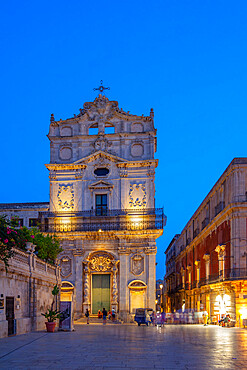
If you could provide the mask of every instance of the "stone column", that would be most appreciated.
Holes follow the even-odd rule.
[[[111,305],[115,312],[118,312],[118,291],[117,274],[118,270],[117,265],[119,261],[114,261],[113,268],[112,267],[113,277],[113,282],[112,297],[112,301]]]
[[[156,244],[155,242],[153,243],[149,243],[149,246],[144,249],[145,253],[147,256],[147,278],[147,307],[152,309],[155,310],[156,289],[156,253],[157,251]]]
[[[90,270],[88,265],[88,261],[87,261],[85,262],[84,263],[84,294],[83,309],[83,313],[87,312],[86,311],[86,309],[89,309],[90,311]]]
[[[129,299],[128,282],[127,284],[128,278],[128,251],[126,247],[122,246],[118,248],[118,251],[120,259],[120,269],[119,280],[120,284],[119,289],[119,314],[120,318],[124,320],[126,323],[129,311]]]
[[[74,308],[74,315],[75,319],[82,317],[83,296],[83,288],[82,284],[83,272],[83,259],[82,252],[79,251],[74,253],[75,273],[75,287]]]
[[[226,246],[224,245],[218,245],[215,249],[215,250],[218,254],[219,268],[219,276],[223,277],[221,278],[224,279],[225,277],[225,254],[226,254],[225,250]]]

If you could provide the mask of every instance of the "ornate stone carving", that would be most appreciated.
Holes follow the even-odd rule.
[[[75,172],[75,178],[77,179],[81,179],[82,178],[84,173],[84,169],[77,169]]]
[[[144,258],[143,256],[139,254],[135,254],[135,255],[131,257],[131,270],[132,274],[137,275],[135,276],[141,275],[144,271]]]
[[[157,250],[157,247],[155,246],[147,246],[149,247],[145,247],[144,250],[145,254],[156,254]]]
[[[90,290],[89,281],[89,269],[87,264],[85,264],[84,269],[84,303],[89,303],[89,294]]]
[[[131,155],[134,157],[140,157],[142,156],[144,152],[144,148],[143,143],[137,140],[132,144],[131,149]]]
[[[143,184],[130,184],[129,198],[129,202],[130,208],[135,207],[133,208],[145,207],[147,203],[146,200],[146,192],[145,185]]]
[[[128,171],[125,169],[121,169],[120,172],[120,177],[123,177],[121,178],[126,177],[128,176]]]
[[[51,180],[55,180],[57,178],[56,173],[56,171],[50,171],[49,177]]]
[[[59,153],[60,159],[64,160],[68,160],[72,158],[72,147],[71,149],[70,144],[66,144],[65,146],[60,147],[60,149]]]
[[[118,261],[115,261],[114,260],[112,269],[113,273],[113,279],[112,296],[112,304],[117,304],[118,300],[118,293],[117,276],[118,269],[117,267]]]
[[[58,203],[59,206],[64,210],[73,210],[74,208],[74,195],[73,184],[59,184],[59,187],[57,195]]]
[[[107,140],[104,136],[101,136],[99,137],[95,140],[93,144],[95,151],[101,150],[104,151],[108,151],[109,147],[113,144]]]
[[[147,173],[147,176],[150,177],[154,177],[155,175],[155,170],[154,169],[150,169]]]
[[[111,269],[112,263],[111,259],[107,257],[103,256],[98,256],[100,257],[93,257],[90,261],[90,266],[91,270],[97,271],[99,272],[108,271]]]
[[[71,258],[67,257],[69,256],[66,256],[62,257],[60,261],[61,271],[61,275],[64,277],[69,277],[67,276],[71,275],[72,267],[72,263]]]
[[[130,254],[131,253],[131,249],[129,247],[121,246],[119,247],[118,248],[118,253],[121,254]]]

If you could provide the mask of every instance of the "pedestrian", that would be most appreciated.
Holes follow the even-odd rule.
[[[114,323],[115,319],[115,310],[113,307],[112,312],[112,320]]]
[[[86,309],[85,317],[87,318],[87,324],[89,324],[89,311],[90,310]]]
[[[99,319],[102,318],[102,315],[100,310],[98,310],[98,317]]]
[[[107,324],[106,323],[107,312],[105,308],[104,307],[102,311],[103,319],[103,324]]]
[[[162,327],[164,327],[166,318],[165,312],[163,311],[161,315],[162,315],[161,324],[162,322]]]

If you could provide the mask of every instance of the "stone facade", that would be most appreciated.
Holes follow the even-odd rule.
[[[61,300],[65,301],[72,300],[76,319],[81,317],[87,308],[93,313],[99,308],[115,309],[123,320],[128,321],[132,319],[136,307],[155,307],[155,287],[156,239],[162,234],[166,219],[162,209],[155,208],[155,170],[159,161],[153,157],[156,150],[156,130],[154,126],[154,114],[152,108],[149,116],[136,116],[124,111],[118,107],[118,102],[112,101],[100,94],[94,101],[85,103],[79,114],[69,119],[56,121],[52,114],[48,137],[50,141],[50,163],[45,166],[49,169],[50,189],[50,202],[40,204],[0,205],[0,212],[10,216],[14,214],[25,219],[26,226],[31,226],[27,218],[37,217],[41,225],[41,231],[48,233],[56,233],[60,240],[63,251],[59,257],[63,282]]]
[[[46,311],[48,307],[50,308],[53,299],[52,290],[55,284],[60,285],[60,269],[52,265],[48,264],[36,257],[33,253],[28,253],[14,248],[14,255],[9,261],[8,271],[6,273],[4,263],[0,261],[0,337],[5,337],[12,334],[23,334],[33,330],[44,330],[46,319],[40,314]],[[59,302],[56,303],[59,307]]]
[[[155,209],[155,190],[154,186],[155,172],[158,162],[154,157],[156,149],[156,131],[154,127],[152,109],[148,117],[131,115],[118,108],[118,102],[109,100],[101,93],[93,102],[85,103],[79,114],[71,119],[56,121],[52,114],[49,135],[51,153],[50,164],[46,165],[50,174],[50,211],[42,214],[42,229],[47,232],[56,232],[61,241],[63,251],[60,257],[61,272],[64,282],[70,283],[75,312],[77,319],[88,308],[92,313],[96,313],[96,305],[100,310],[108,301],[108,309],[114,308],[123,320],[128,321],[137,307],[155,307],[155,270],[156,238],[161,236],[165,218],[161,209]],[[96,295],[95,280],[106,283],[107,278],[110,297],[95,304],[94,297]],[[98,275],[109,275],[103,277]]]
[[[198,311],[207,311],[212,322],[216,322],[223,315],[229,313],[239,326],[243,326],[243,320],[247,318],[247,158],[235,158],[222,175],[189,221],[175,242],[175,285],[167,291],[168,299],[172,300],[176,310],[181,309],[184,304],[186,309],[192,309]],[[167,272],[167,281],[172,277]]]

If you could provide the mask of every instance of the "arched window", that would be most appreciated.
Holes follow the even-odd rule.
[[[115,132],[115,127],[111,124],[107,122],[105,124],[105,134],[114,134]]]
[[[89,127],[89,131],[88,134],[91,135],[98,135],[98,124],[96,124],[98,123],[94,124]]]

